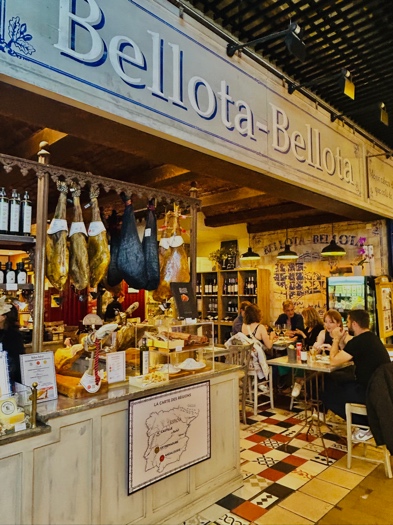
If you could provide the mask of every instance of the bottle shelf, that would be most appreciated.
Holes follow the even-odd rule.
[[[2,249],[6,249],[11,248],[9,249],[22,248],[28,248],[35,244],[36,241],[35,237],[29,236],[5,234],[0,234],[0,244]]]
[[[24,284],[20,284],[14,283],[16,284],[0,284],[0,290],[5,290],[12,291],[16,289],[19,290],[34,290],[34,285],[31,283]],[[14,287],[16,286],[17,288]]]

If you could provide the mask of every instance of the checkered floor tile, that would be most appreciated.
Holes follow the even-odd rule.
[[[241,471],[244,483],[240,489],[220,500],[216,504],[184,523],[184,525],[249,525],[255,522],[293,493],[333,465],[346,454],[346,440],[329,430],[326,426],[321,428],[325,431],[322,441],[319,429],[306,425],[304,410],[297,407],[290,411],[278,408],[274,410],[269,409],[247,419],[248,426],[242,426],[240,439],[241,459]]]

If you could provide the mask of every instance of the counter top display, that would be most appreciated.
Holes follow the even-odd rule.
[[[189,375],[177,377],[169,382],[159,383],[148,389],[148,393],[144,389],[128,384],[122,384],[113,388],[110,388],[108,392],[85,398],[74,399],[59,395],[58,399],[42,403],[38,406],[37,415],[39,421],[46,423],[51,419],[92,409],[98,407],[109,405],[120,401],[124,401],[141,398],[155,393],[162,392],[186,385],[193,384],[210,379],[218,374],[222,374],[233,373],[233,371],[239,369],[239,366],[216,362],[214,370],[210,366],[208,371],[202,374]]]

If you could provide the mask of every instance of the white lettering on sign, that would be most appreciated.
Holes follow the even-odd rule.
[[[271,103],[272,113],[272,146],[275,151],[286,154],[291,152],[299,162],[305,162],[310,166],[318,170],[324,171],[331,176],[337,175],[340,179],[349,184],[355,185],[352,166],[350,162],[347,158],[342,158],[340,146],[337,146],[334,153],[330,147],[323,147],[319,129],[313,129],[310,125],[306,124],[303,133],[299,130],[290,131],[290,122],[288,117],[284,110]]]

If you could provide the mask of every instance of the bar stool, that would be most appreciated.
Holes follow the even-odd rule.
[[[392,471],[390,459],[390,454],[385,445],[381,446],[383,453],[383,460],[368,458],[366,456],[367,447],[368,443],[354,440],[352,436],[352,414],[367,416],[367,410],[365,405],[353,403],[346,403],[345,407],[347,426],[347,468],[350,469],[353,457],[359,459],[365,460],[373,463],[384,464],[385,469],[385,473],[388,478],[392,478]],[[352,447],[353,443],[363,443],[363,456],[360,456],[352,454]],[[365,425],[354,425],[357,427],[370,430],[370,427]]]
[[[232,345],[228,347],[229,352],[226,358],[226,363],[241,365],[243,368],[243,374],[239,381],[239,392],[241,406],[242,420],[245,425],[246,423],[246,402],[248,386],[248,374],[249,366],[253,344],[245,345]]]
[[[247,398],[246,402],[253,407],[253,414],[257,416],[258,407],[269,404],[272,409],[274,409],[273,382],[273,373],[272,368],[273,367],[269,366],[269,379],[263,379],[262,381],[258,381],[257,371],[253,370],[249,370],[248,373]],[[269,399],[260,401],[259,398],[261,396],[265,396]],[[263,385],[265,386],[265,391],[260,390],[258,386]]]

